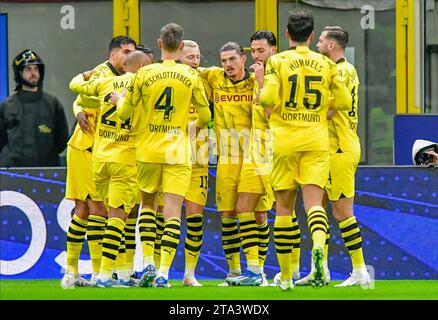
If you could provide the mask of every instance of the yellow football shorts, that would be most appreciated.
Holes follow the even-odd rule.
[[[271,175],[271,181],[272,187],[275,191],[295,189],[301,185],[307,185],[311,184],[320,186],[321,188],[325,188],[329,175],[329,155],[328,151],[304,151],[302,152],[292,152],[288,154],[274,154],[272,174]]]
[[[87,150],[81,150],[67,145],[67,166],[66,189],[65,199],[85,201],[89,196],[94,201],[102,201],[102,198],[96,188],[93,178],[93,168],[92,153]]]
[[[335,153],[330,156],[330,177],[326,186],[326,190],[330,201],[336,201],[340,199],[342,195],[348,198],[354,197],[355,193],[355,175],[358,165],[360,161],[360,153],[345,152],[347,153]]]
[[[238,192],[250,192],[242,190],[249,189],[245,187],[248,184],[241,175],[242,163],[234,164],[228,164],[219,162],[217,166],[216,189],[216,202],[218,211],[234,211],[237,200]],[[266,211],[271,209],[274,199],[272,192],[267,192],[266,189],[256,193],[262,193],[263,195],[260,199],[256,207],[255,211]],[[239,186],[241,183],[245,185],[243,188]],[[259,181],[258,181],[259,185],[264,183]],[[257,180],[253,176],[252,179]]]
[[[123,206],[124,211],[129,214],[138,200],[138,196],[139,194],[137,184],[137,166],[128,164],[109,162],[95,162],[93,168],[93,178],[98,191],[102,197],[105,205],[109,210],[109,207],[116,208]]]
[[[262,195],[257,204],[255,211],[267,211],[272,209],[273,204],[274,200],[274,196],[272,188],[270,181],[269,172],[266,168],[269,165],[265,164],[259,165],[253,162],[244,162],[241,169],[239,185],[238,186],[238,192],[261,194]]]
[[[201,167],[192,167],[192,171],[189,189],[186,196],[185,195],[185,200],[204,206],[206,205],[208,193],[208,166]]]
[[[191,164],[168,164],[146,163],[138,161],[138,172],[137,179],[140,190],[147,193],[152,194],[158,192],[162,186],[163,193],[172,193],[185,197],[189,188],[191,176]]]

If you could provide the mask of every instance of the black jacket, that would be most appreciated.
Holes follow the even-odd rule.
[[[68,139],[68,126],[63,106],[57,98],[42,91],[32,92],[19,90],[16,94],[11,95],[0,104],[0,167],[9,167],[60,166],[60,161],[59,154],[65,149]]]

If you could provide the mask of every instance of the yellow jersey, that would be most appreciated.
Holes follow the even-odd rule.
[[[73,133],[67,144],[78,149],[81,150],[91,149],[93,145],[95,129],[97,121],[97,116],[99,109],[100,104],[97,98],[83,95],[78,95],[73,105],[74,113],[75,117],[80,111],[84,111],[88,112],[93,115],[87,119],[90,121],[90,127],[94,130],[90,133],[84,133],[78,124],[76,124],[75,129]],[[97,66],[93,69],[94,73],[92,75],[89,80],[101,78],[111,77],[119,75],[112,65],[107,61],[105,61]]]
[[[256,99],[259,91],[259,85],[257,81],[254,81],[253,100],[251,114],[251,161],[257,164],[264,164],[269,163],[272,159],[272,136],[270,132],[269,126],[268,119],[265,113],[264,109]]]
[[[337,68],[336,64],[326,57],[309,49],[305,46],[299,46],[272,56],[268,59],[265,73],[264,86],[260,96],[260,102],[263,107],[273,107],[279,96],[281,102],[273,110],[269,120],[269,124],[273,135],[274,147],[274,152],[286,153],[299,151],[328,151],[329,145],[329,140],[327,118],[327,113],[329,109],[331,95],[336,98],[335,108],[339,110],[351,108],[351,96]]]
[[[119,100],[117,113],[121,119],[125,120],[130,117],[135,108],[137,107],[142,127],[138,135],[136,150],[137,160],[147,163],[180,164],[190,164],[190,147],[188,131],[189,115],[191,104],[197,109],[198,114],[196,125],[200,128],[204,128],[211,118],[209,107],[202,82],[197,71],[186,65],[174,60],[165,60],[140,68],[137,72],[133,81],[133,91],[128,91],[124,99]]]
[[[235,82],[228,78],[225,73],[223,68],[212,67],[204,70],[201,74],[206,90],[209,94],[209,100],[214,103],[214,123],[218,147],[219,145],[219,157],[233,158],[240,159],[248,157],[250,138],[250,133],[252,120],[251,113],[255,75],[246,71],[243,79]]]
[[[93,161],[100,162],[112,162],[130,164],[136,164],[135,147],[135,135],[138,125],[138,118],[134,116],[123,121],[117,116],[117,106],[111,103],[110,96],[112,92],[121,92],[125,89],[132,90],[131,84],[134,74],[132,73],[127,73],[121,76],[116,76],[105,78],[96,79],[89,81],[84,81],[81,73],[73,79],[70,84],[70,89],[77,93],[89,96],[97,96],[100,102],[100,111],[98,116],[96,132],[94,142]]]
[[[329,122],[330,152],[335,153],[340,151],[345,152],[360,152],[360,140],[357,134],[358,120],[358,97],[359,79],[355,67],[344,58],[343,58],[336,62],[339,70],[347,86],[352,98],[352,103],[349,110],[341,111],[336,112],[333,118]]]

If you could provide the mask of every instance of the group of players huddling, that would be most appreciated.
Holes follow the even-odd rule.
[[[353,213],[354,177],[360,158],[360,143],[357,134],[358,78],[355,68],[346,60],[344,52],[348,41],[348,32],[337,26],[324,28],[317,44],[320,54],[309,49],[315,35],[313,17],[310,12],[298,10],[289,14],[286,34],[290,49],[277,54],[275,34],[268,30],[258,30],[250,39],[253,64],[245,70],[246,55],[241,45],[228,41],[219,51],[222,67],[200,68],[200,48],[196,42],[184,39],[182,27],[174,23],[166,24],[159,32],[158,44],[162,59],[155,61],[153,51],[126,36],[114,37],[110,43],[108,60],[91,70],[77,75],[70,83],[70,89],[78,95],[74,107],[77,124],[67,148],[67,179],[66,198],[75,200],[75,210],[67,234],[67,263],[61,286],[68,289],[77,286],[117,287],[169,287],[169,271],[180,240],[182,207],[185,202],[187,231],[185,242],[185,265],[183,286],[201,286],[194,276],[203,241],[202,220],[208,192],[208,168],[212,151],[217,160],[216,203],[222,218],[222,246],[230,269],[222,286],[269,286],[264,270],[270,236],[266,212],[274,208],[276,214],[273,233],[280,272],[274,277],[274,285],[288,291],[296,285],[324,286],[331,280],[327,260],[329,233],[328,219],[324,208],[331,202],[334,215],[351,258],[353,270],[349,278],[337,286],[370,285],[370,277],[364,262],[361,233]],[[311,273],[300,279],[300,231],[294,209],[298,186],[301,192],[313,243]],[[78,262],[85,236],[88,242],[93,272],[89,282],[79,274]],[[138,223],[143,259],[143,272],[137,275],[134,269],[135,234]],[[246,259],[246,269],[242,271],[240,259],[241,248]]]

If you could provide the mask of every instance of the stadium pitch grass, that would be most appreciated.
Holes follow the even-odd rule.
[[[333,281],[327,286],[322,288],[302,287],[296,287],[290,291],[282,291],[278,288],[273,286],[265,287],[217,287],[223,281],[215,280],[209,280],[199,281],[205,286],[201,287],[183,287],[181,280],[170,281],[172,288],[97,288],[89,287],[85,288],[61,289],[59,280],[0,280],[0,300],[434,300],[438,299],[438,280],[382,280],[374,282],[374,288],[366,289],[359,287],[338,288],[333,286],[341,281]]]

